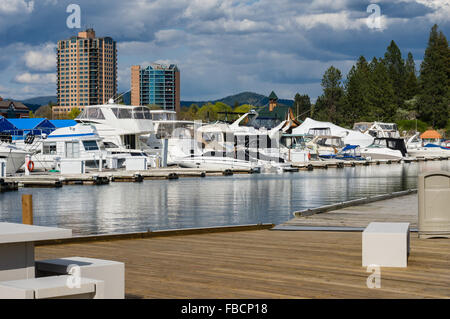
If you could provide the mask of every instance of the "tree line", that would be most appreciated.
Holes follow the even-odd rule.
[[[431,30],[427,46],[419,72],[417,72],[413,56],[410,51],[404,60],[398,45],[393,40],[388,47],[384,56],[367,61],[364,56],[360,56],[349,72],[344,81],[341,71],[333,66],[329,67],[323,76],[321,84],[323,89],[323,94],[317,98],[316,104],[312,105],[308,96],[296,94],[294,106],[297,114],[302,118],[309,116],[317,120],[328,121],[342,126],[351,127],[355,122],[374,121],[397,122],[407,130],[414,127],[416,122],[422,129],[429,126],[450,131],[449,111],[450,99],[450,51],[447,40],[443,32],[438,30],[438,26],[434,25]]]

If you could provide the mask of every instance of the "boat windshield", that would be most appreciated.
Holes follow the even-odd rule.
[[[190,123],[184,123],[170,122],[166,123],[162,122],[158,124],[156,135],[157,139],[166,138],[170,138],[185,139],[193,137],[194,128],[194,124]]]
[[[344,145],[342,139],[337,137],[321,137],[316,140],[316,144],[320,146],[331,147],[343,147]]]
[[[325,127],[323,128],[310,128],[308,134],[311,135],[317,136],[324,135],[331,135],[331,131],[329,127]]]
[[[106,149],[111,148],[118,148],[118,147],[115,143],[109,142],[103,142],[104,146]]]
[[[174,113],[169,113],[163,112],[161,113],[152,113],[152,119],[155,121],[175,120],[176,120],[176,114]]]
[[[305,147],[305,138],[302,136],[282,136],[281,140],[280,141],[281,145],[282,145],[290,149],[301,149]]]
[[[99,150],[99,148],[96,140],[85,140],[87,141],[83,141],[83,145],[85,150],[88,151],[94,151]]]
[[[131,109],[121,108],[111,108],[111,109],[113,113],[116,117],[116,118],[121,119],[131,119],[132,117],[132,111]]]
[[[133,111],[132,115],[134,119],[152,119],[152,116],[149,109],[145,107],[137,107],[133,109]]]
[[[104,120],[105,118],[103,113],[101,109],[96,107],[88,107],[90,108],[86,108],[77,118],[78,119],[85,119],[100,120]]]

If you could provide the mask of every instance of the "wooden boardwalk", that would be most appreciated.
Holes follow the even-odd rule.
[[[287,231],[256,230],[237,232],[197,234],[181,236],[79,243],[36,247],[36,259],[41,259],[78,256],[124,261],[126,269],[126,297],[131,298],[450,298],[450,239],[418,239],[416,233],[411,233],[411,253],[407,269],[381,268],[381,289],[370,289],[366,287],[366,280],[369,274],[361,265],[361,232],[351,232]]]
[[[409,222],[411,228],[417,228],[418,216],[418,203],[417,194],[403,196],[394,198],[365,204],[347,207],[322,213],[314,214],[310,216],[298,216],[279,226],[278,229],[301,227],[341,227],[364,228],[371,222]]]

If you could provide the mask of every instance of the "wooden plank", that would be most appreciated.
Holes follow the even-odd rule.
[[[450,298],[450,241],[445,239],[423,240],[412,234],[411,239],[411,253],[407,269],[382,268],[382,289],[370,289],[366,287],[367,271],[361,265],[361,233],[347,232],[316,232],[256,230],[239,232],[197,234],[182,236],[96,242],[36,247],[37,259],[78,256],[116,260],[126,263],[126,293],[129,298],[426,298]]]
[[[327,211],[323,213],[310,214],[304,214],[304,216],[297,216],[280,226],[296,226],[319,227],[348,227],[365,228],[371,222],[409,222],[412,228],[417,228],[418,218],[418,213],[417,194],[412,194],[395,198],[358,205],[346,207],[339,209]]]

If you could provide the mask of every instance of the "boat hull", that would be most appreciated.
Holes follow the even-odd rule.
[[[383,149],[379,150],[375,149],[364,149],[362,150],[361,151],[361,155],[366,158],[370,158],[373,160],[399,160],[403,159],[403,156],[400,150]]]
[[[253,170],[258,168],[259,166],[254,163],[249,162],[230,158],[201,157],[195,157],[191,158],[187,158],[175,160],[174,163],[181,167],[188,168],[195,168],[215,170],[227,170],[225,169],[238,170],[240,169],[245,170]]]
[[[10,175],[15,173],[19,170],[21,169],[25,162],[25,156],[28,154],[25,152],[16,152],[0,151],[0,158],[6,159],[6,174]]]

